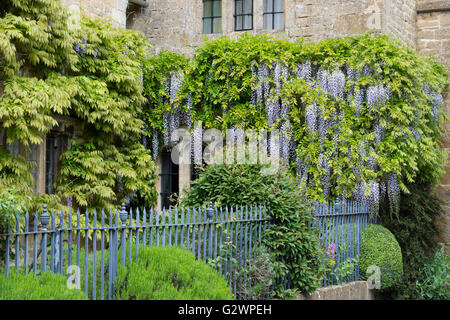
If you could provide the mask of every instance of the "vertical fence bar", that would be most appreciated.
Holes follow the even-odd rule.
[[[156,246],[159,246],[159,214],[158,210],[156,210],[155,215],[156,220],[155,225],[156,226],[155,229],[155,235],[156,239],[155,240]]]
[[[55,272],[55,253],[56,237],[56,233],[57,232],[52,232],[50,236],[51,237],[50,240],[51,243],[50,248],[50,271]],[[49,228],[53,231],[55,230],[55,215],[53,210],[52,209],[51,218],[51,228]],[[46,255],[47,250],[41,250],[41,255],[45,253]],[[43,248],[42,245],[41,248]]]
[[[133,213],[132,208],[129,209],[130,213],[129,225],[128,234],[128,259],[131,263],[132,259],[132,238],[133,230],[132,232],[133,222]]]
[[[16,244],[15,253],[15,265],[16,273],[19,272],[19,265],[20,251],[19,242],[20,224],[20,220],[18,215],[16,214],[15,213],[16,225],[16,233],[15,240]]]
[[[120,214],[120,219],[122,224],[121,227],[122,228],[121,241],[120,245],[121,247],[121,261],[123,266],[125,266],[126,260],[126,224],[128,216],[125,205],[125,203],[122,203]],[[131,252],[131,247],[130,250]]]
[[[92,273],[93,277],[92,282],[92,300],[96,300],[96,283],[97,279],[96,264],[96,254],[97,234],[97,214],[96,209],[94,209],[93,218],[93,232],[92,241],[93,239],[92,247],[93,259],[92,266],[93,270]]]
[[[143,211],[143,219],[142,224],[143,228],[142,233],[142,242],[144,248],[146,246],[147,230],[147,225],[148,227],[147,220],[147,216],[146,209],[144,206]]]
[[[162,244],[164,248],[166,244],[166,208],[163,208],[162,213],[162,217],[161,215],[162,221],[161,220],[162,225]]]
[[[139,259],[138,258],[139,250],[140,226],[141,228],[140,219],[140,215],[139,208],[136,208],[136,224],[135,222],[136,229],[136,233],[135,250],[135,260]]]
[[[186,227],[186,250],[188,250],[189,252],[190,246],[190,218],[191,220],[190,213],[191,210],[188,206],[187,211],[187,215],[186,222],[185,222],[187,226]]]
[[[104,263],[105,243],[105,216],[104,209],[102,209],[101,212],[101,253],[100,274],[100,299],[104,301],[104,291],[105,271]]]
[[[168,213],[168,245],[171,246],[172,244],[172,228],[173,230],[172,223],[172,216],[173,208],[169,208]]]
[[[26,275],[28,272],[28,244],[29,220],[29,216],[28,212],[26,212],[25,217],[25,224],[24,228],[25,232],[25,237],[24,242],[25,240],[24,247],[24,270]]]
[[[41,260],[42,258],[41,267],[42,271],[44,272],[46,271],[47,263],[46,258],[47,260],[47,251],[46,247],[47,241],[47,225],[49,221],[49,216],[47,212],[47,205],[43,205],[43,213],[41,216],[41,220],[43,235],[42,233],[41,252]]]
[[[112,301],[113,295],[113,260],[115,247],[114,244],[114,230],[113,217],[112,210],[110,210],[109,217],[109,249],[108,270],[109,268],[108,275],[108,299]]]
[[[63,222],[64,224],[63,212],[61,209],[60,214],[60,228],[59,233],[60,237],[59,248],[59,266],[58,271],[60,275],[63,275],[63,250],[64,234],[64,230],[63,232],[64,227]]]
[[[208,226],[208,256],[211,260],[213,257],[213,233],[212,233],[214,210],[212,207],[212,202],[210,202],[209,207],[207,210],[207,217],[209,221]]]
[[[233,215],[233,207],[231,207],[230,218],[228,225],[228,231],[229,239],[226,240],[230,242],[229,243],[233,244],[233,228],[234,230],[234,240],[235,246],[234,251],[235,259],[237,259],[238,251],[238,232],[239,220],[238,207],[236,206],[234,213],[234,218]],[[233,291],[233,293],[236,297],[237,288],[236,273],[236,268],[237,268],[236,264],[232,262],[233,256],[233,247],[230,246],[228,256],[228,274],[229,272],[228,280],[228,284]]]
[[[153,208],[151,208],[150,211],[150,225],[149,242],[150,247],[153,243],[153,234],[154,224],[153,219],[154,221],[153,216]]]
[[[80,212],[78,208],[77,213],[77,234],[76,239],[77,243],[76,260],[78,270],[80,270],[80,254],[81,228],[81,223]],[[81,274],[81,271],[80,272]]]
[[[191,241],[192,252],[195,256],[195,229],[196,215],[196,211],[197,211],[195,207],[193,208],[192,209],[192,229],[191,227],[192,232]]]
[[[178,244],[178,206],[176,206],[175,209],[174,221],[175,225],[175,228],[174,243],[176,247]]]
[[[89,264],[88,258],[89,244],[89,213],[88,209],[86,209],[85,222],[85,233],[84,258],[84,291],[86,296],[88,296],[88,286],[89,276],[88,272]]]
[[[68,244],[68,267],[72,265],[72,226],[73,228],[72,219],[72,208],[69,208],[68,215],[68,240],[67,238]]]
[[[198,207],[197,226],[197,260],[200,260],[201,258],[201,232],[202,214],[202,210],[200,206]]]
[[[184,231],[186,223],[185,218],[185,209],[183,206],[181,209],[181,220],[180,237],[180,247],[183,248],[184,244]]]
[[[9,232],[10,234],[10,220],[8,216],[7,221],[7,227],[6,232],[7,230],[6,241],[6,254],[5,258],[6,262],[5,263],[5,268],[6,270],[5,273],[7,277],[9,274],[9,265],[10,245]]]

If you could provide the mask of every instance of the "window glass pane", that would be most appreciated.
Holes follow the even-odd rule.
[[[0,146],[5,147],[6,147],[6,134],[5,130],[0,129]]]
[[[280,29],[284,29],[284,14],[282,13],[278,13],[280,14],[275,14],[274,25],[273,29],[280,30]]]
[[[220,18],[214,18],[213,25],[213,33],[218,33],[222,32],[221,23],[222,19]]]
[[[242,6],[242,2],[241,0],[237,0],[236,3],[236,15],[242,14],[243,13]]]
[[[216,16],[221,16],[222,14],[222,5],[221,7],[222,1],[214,1],[213,4],[213,16],[218,17]]]
[[[283,0],[274,0],[274,12],[282,12],[283,10]]]
[[[264,0],[264,12],[273,12],[273,0]]]
[[[244,0],[244,13],[248,14],[252,13],[252,0]]]
[[[244,17],[240,16],[237,16],[236,19],[236,30],[242,30],[242,18]]]
[[[245,16],[244,17],[244,22],[243,29],[252,29],[252,17],[251,15],[247,15]]]
[[[272,23],[272,19],[273,15],[271,14],[265,14],[264,17],[264,29],[272,29],[273,27]]]
[[[19,141],[16,139],[13,143],[8,145],[7,149],[9,150],[11,155],[15,157],[19,154]]]
[[[211,1],[207,1],[203,3],[203,17],[211,17],[212,13],[212,3]]]
[[[211,26],[212,19],[210,18],[205,18],[203,21],[203,33],[207,34],[212,33]]]

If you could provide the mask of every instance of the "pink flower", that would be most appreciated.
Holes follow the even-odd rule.
[[[443,284],[446,286],[448,286],[448,282],[447,281]]]

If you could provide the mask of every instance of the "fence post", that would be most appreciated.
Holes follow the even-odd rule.
[[[212,206],[212,202],[210,202],[209,205],[208,209],[206,211],[209,222],[208,239],[209,244],[208,249],[208,255],[212,260],[212,240],[213,242],[212,235],[212,226],[213,220],[214,210]]]
[[[120,215],[120,219],[122,223],[123,231],[122,229],[121,240],[121,245],[120,245],[122,252],[121,257],[122,255],[122,265],[125,266],[126,248],[125,238],[126,228],[126,222],[128,218],[128,214],[125,207],[125,203],[122,203],[121,208]],[[128,249],[131,250],[131,247]]]
[[[47,212],[47,205],[43,204],[43,213],[40,218],[42,226],[43,234],[41,246],[42,261],[42,265],[41,267],[42,271],[46,272],[46,266],[47,260],[46,262],[47,254],[47,235],[46,230],[47,232],[47,227],[50,218]]]

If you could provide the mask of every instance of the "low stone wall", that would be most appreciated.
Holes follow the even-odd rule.
[[[303,295],[298,296],[296,300],[374,300],[376,299],[374,291],[369,289],[366,281],[356,281],[340,285],[326,287],[317,289],[313,294],[309,295]]]

